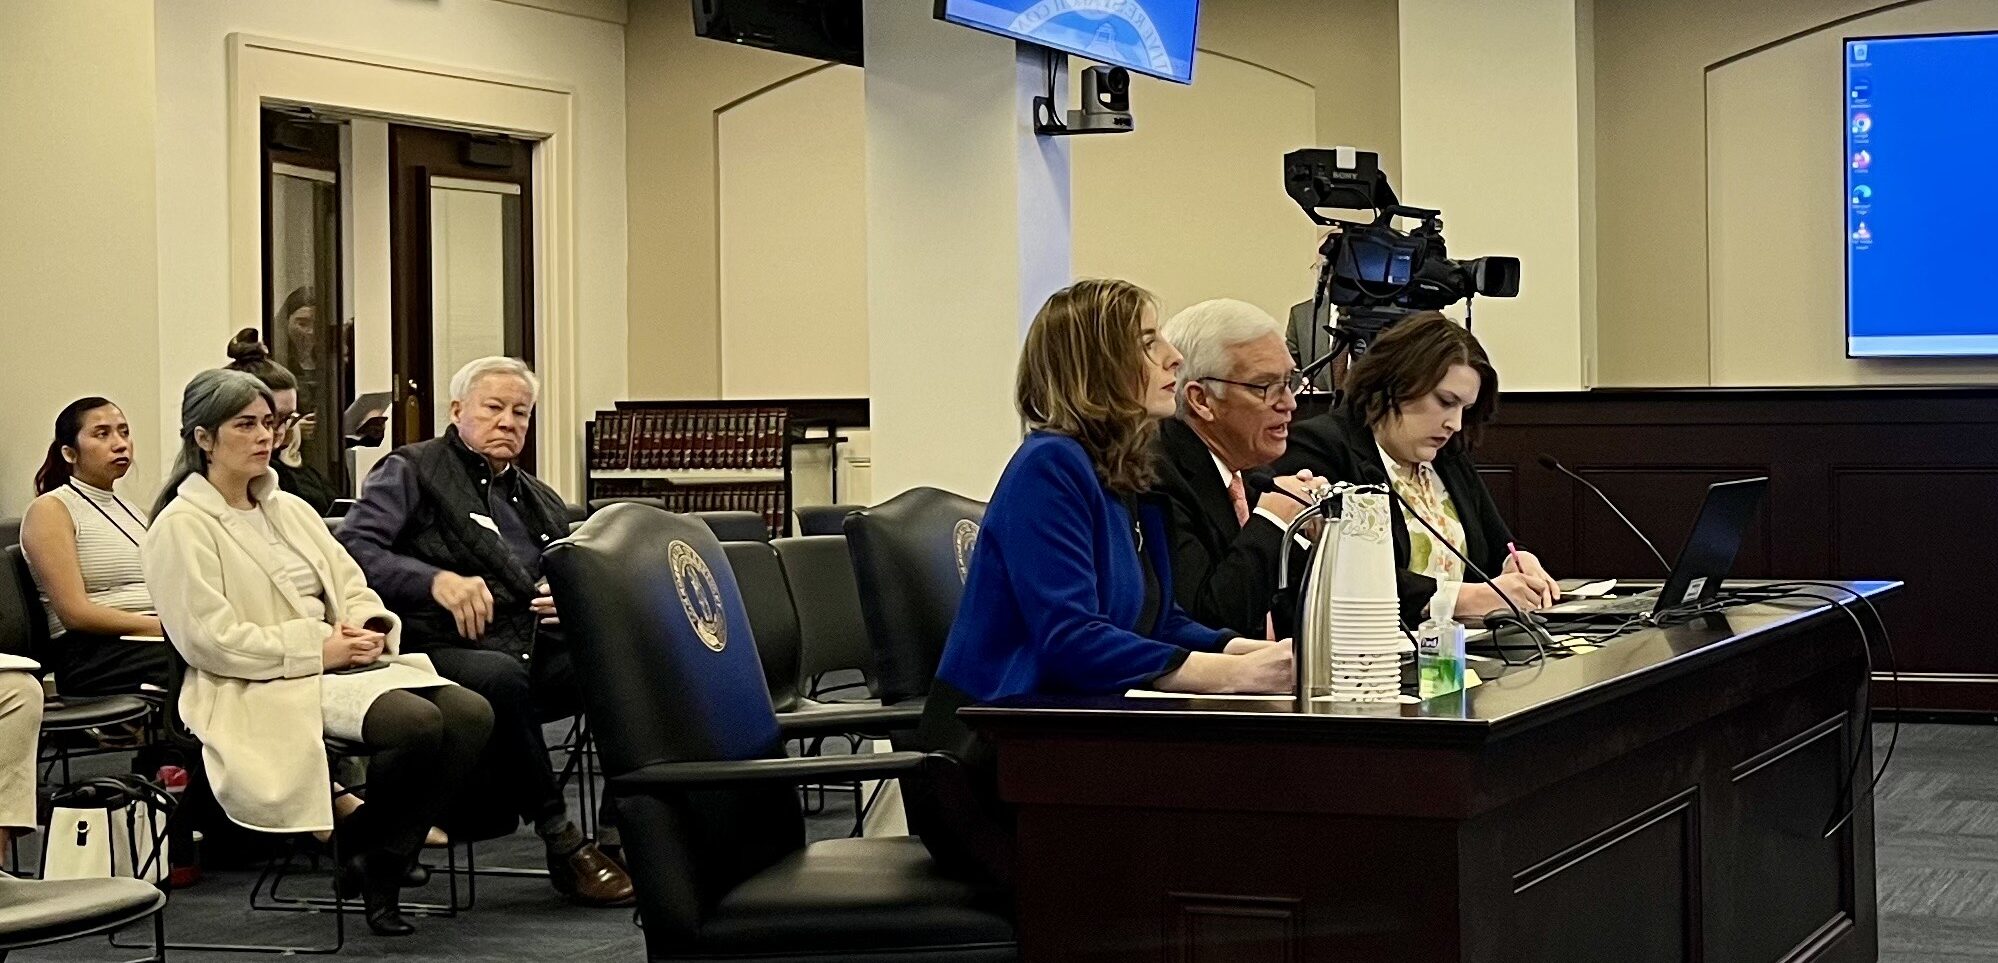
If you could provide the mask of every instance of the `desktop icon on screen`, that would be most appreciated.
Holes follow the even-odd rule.
[[[1857,62],[1865,62],[1868,58],[1868,45],[1864,43],[1852,44],[1852,50],[1853,60]]]
[[[1865,222],[1861,219],[1851,233],[1851,238],[1854,242],[1863,244],[1872,240],[1872,234]]]
[[[1863,111],[1854,114],[1851,123],[1851,132],[1855,135],[1865,135],[1870,132],[1872,125],[1870,114]]]
[[[1870,96],[1870,81],[1864,78],[1856,78],[1851,81],[1849,96],[1855,107],[1865,104]]]
[[[1870,152],[1866,150],[1859,150],[1853,154],[1851,163],[1854,171],[1865,171],[1870,168],[1871,160]]]
[[[1851,195],[1851,203],[1856,206],[1863,206],[1869,203],[1873,192],[1872,188],[1864,183],[1853,187]]]

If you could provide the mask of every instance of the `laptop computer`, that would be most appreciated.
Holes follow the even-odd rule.
[[[1765,476],[1711,484],[1696,522],[1665,583],[1658,589],[1620,598],[1587,599],[1563,603],[1542,611],[1544,617],[1553,622],[1623,622],[1647,617],[1654,620],[1676,609],[1706,604],[1717,596],[1724,579],[1731,573],[1745,532],[1765,492],[1768,480]]]

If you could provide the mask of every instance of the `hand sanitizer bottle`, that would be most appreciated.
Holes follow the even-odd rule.
[[[1454,620],[1452,611],[1457,593],[1456,586],[1439,584],[1431,604],[1430,618],[1420,626],[1417,632],[1417,658],[1419,697],[1425,700],[1461,690],[1464,686],[1465,666],[1465,627]]]

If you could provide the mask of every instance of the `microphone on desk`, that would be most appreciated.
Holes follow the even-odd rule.
[[[1540,453],[1536,459],[1541,466],[1565,474],[1595,494],[1643,543],[1658,561],[1669,578],[1674,568],[1671,564],[1639,527],[1635,525],[1607,494],[1589,480],[1562,464],[1550,454]]]
[[[1241,474],[1245,489],[1254,492],[1258,497],[1263,494],[1274,493],[1281,494],[1308,507],[1312,504],[1309,500],[1300,497],[1276,484],[1276,472],[1266,467],[1243,470]]]

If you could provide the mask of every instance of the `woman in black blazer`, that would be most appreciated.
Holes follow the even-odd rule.
[[[1409,315],[1388,329],[1347,372],[1341,408],[1293,423],[1286,453],[1275,465],[1282,473],[1306,469],[1335,480],[1363,484],[1392,484],[1405,503],[1392,515],[1398,591],[1403,619],[1413,626],[1424,619],[1439,582],[1462,582],[1453,608],[1459,617],[1478,617],[1507,607],[1498,592],[1475,573],[1491,573],[1497,588],[1523,608],[1544,608],[1559,599],[1559,586],[1530,552],[1510,550],[1513,539],[1468,453],[1471,440],[1497,407],[1498,378],[1484,350],[1471,333],[1436,311]],[[1475,571],[1446,547],[1436,545],[1429,526],[1441,531],[1456,549],[1475,563]],[[1430,524],[1407,517],[1412,510]]]

